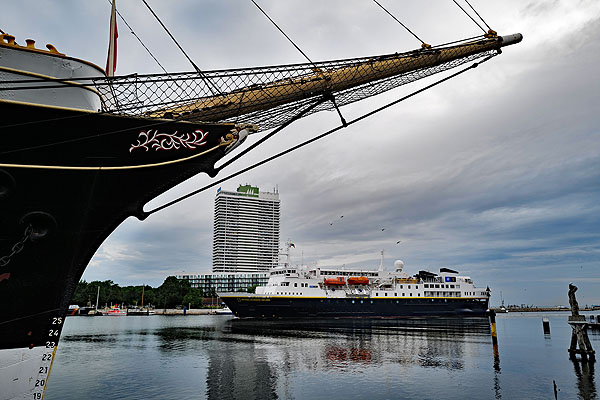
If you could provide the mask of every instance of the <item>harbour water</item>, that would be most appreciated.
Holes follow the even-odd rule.
[[[510,313],[497,316],[499,352],[494,356],[488,321],[482,320],[389,320],[249,321],[233,319],[229,316],[70,317],[66,321],[46,392],[46,400],[71,399],[405,399],[553,399],[555,380],[559,399],[595,399],[599,398],[593,364],[569,361],[567,350],[570,342],[571,329],[567,323],[568,313]],[[600,350],[600,333],[589,332],[594,350]],[[542,316],[550,319],[551,335],[543,334]]]

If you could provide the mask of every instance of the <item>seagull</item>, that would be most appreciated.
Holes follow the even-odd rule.
[[[402,241],[400,240],[395,243],[398,244]]]
[[[340,218],[343,218],[345,216],[341,215]]]
[[[382,228],[381,231],[384,231],[385,229],[386,228]]]

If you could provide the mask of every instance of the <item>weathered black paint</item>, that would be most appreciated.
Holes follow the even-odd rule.
[[[32,224],[34,233],[21,252],[14,255],[6,266],[0,268],[0,349],[47,345],[51,328],[57,342],[55,318],[64,318],[74,290],[88,263],[102,242],[128,217],[139,215],[145,203],[200,171],[214,174],[214,165],[225,153],[221,147],[195,159],[157,167],[120,170],[76,170],[0,167],[0,257],[11,253],[11,248],[22,238],[27,225]],[[163,121],[0,102],[0,164],[48,165],[53,166],[104,166],[140,165],[184,158],[217,146],[220,140],[234,125],[228,124],[195,124],[183,122]],[[182,133],[200,129],[209,132],[206,145],[196,148],[165,151],[128,150],[137,141],[139,132],[148,129]]]

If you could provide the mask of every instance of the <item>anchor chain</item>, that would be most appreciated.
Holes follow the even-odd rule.
[[[33,228],[31,224],[27,226],[24,232],[23,238],[12,246],[11,253],[0,258],[0,267],[4,267],[10,263],[12,257],[20,252],[24,249],[26,242],[30,240],[33,234]]]

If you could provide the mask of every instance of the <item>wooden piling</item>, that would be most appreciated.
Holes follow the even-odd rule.
[[[577,354],[580,354],[583,361],[595,362],[595,352],[592,347],[591,343],[587,334],[587,328],[588,324],[584,315],[579,315],[579,308],[575,294],[577,287],[570,283],[569,286],[569,302],[571,306],[572,315],[568,317],[568,322],[572,329],[571,343],[568,351],[571,359],[575,360]],[[576,349],[578,345],[580,349]]]
[[[495,315],[496,315],[495,311],[491,310],[488,309],[487,311],[490,321],[491,332],[492,340],[493,345],[496,346],[498,345],[497,335],[496,324]]]
[[[549,335],[550,333],[550,323],[548,318],[547,317],[543,317],[542,320],[543,327],[543,331],[546,336],[546,334]]]

